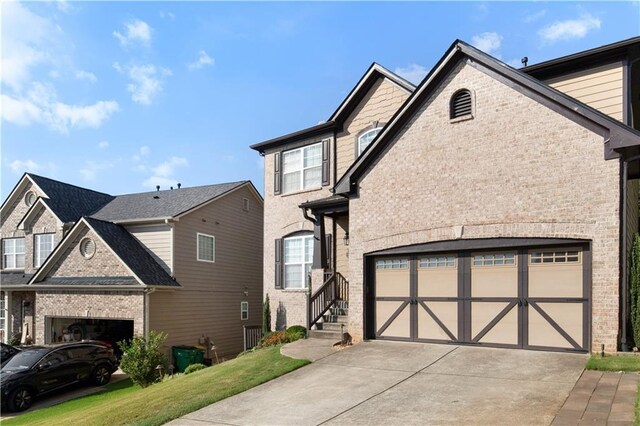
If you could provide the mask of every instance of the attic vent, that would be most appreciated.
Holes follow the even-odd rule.
[[[86,259],[90,259],[95,253],[96,251],[96,247],[95,243],[92,239],[88,238],[84,238],[80,243],[79,249],[82,256],[86,258]]]
[[[246,198],[242,198],[242,209],[245,211],[249,211],[249,200]]]
[[[472,101],[471,92],[466,89],[461,89],[454,94],[451,99],[450,104],[450,119],[454,119],[458,118],[472,115]]]
[[[32,191],[28,191],[25,196],[24,201],[25,199],[25,204],[29,207],[31,207],[34,203],[35,202],[37,197],[35,193]]]

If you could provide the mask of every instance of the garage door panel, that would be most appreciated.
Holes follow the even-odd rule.
[[[458,302],[436,302],[432,301],[424,302],[418,304],[418,339],[443,340],[448,341],[457,340],[456,334],[458,327]]]
[[[432,268],[434,269],[418,268],[418,297],[458,297],[458,273],[456,268]]]
[[[408,266],[407,259],[384,259],[377,262],[383,262],[376,266],[376,297],[410,297],[410,272]]]
[[[473,268],[472,273],[471,296],[474,297],[518,297],[517,267],[513,266],[498,266],[494,267],[481,267]]]
[[[514,345],[518,344],[518,332],[519,328],[518,319],[518,311],[517,306],[512,306],[508,313],[493,326],[484,336],[479,339],[479,343],[488,343],[499,344]]]
[[[517,304],[510,302],[473,302],[471,305],[471,324],[472,340],[482,343],[491,343],[515,345],[518,343],[518,330],[519,328],[517,311]],[[492,322],[496,322],[487,332],[486,329]],[[485,335],[481,336],[482,331],[486,331]]]
[[[528,344],[531,346],[574,349],[578,349],[584,347],[583,336],[583,302],[569,303],[565,302],[561,303],[530,303],[528,309]]]
[[[410,328],[410,306],[407,302],[387,301],[378,301],[376,305],[376,333],[382,337],[394,337],[407,338],[411,337]]]
[[[531,264],[529,268],[529,297],[547,297],[570,298],[583,298],[583,277],[581,264],[571,265],[567,264],[541,265],[535,265]]]

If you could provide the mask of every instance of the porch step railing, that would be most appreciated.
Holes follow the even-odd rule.
[[[246,326],[246,324],[243,328],[243,337],[244,351],[251,349],[258,345],[258,344],[262,338],[262,326],[260,325]]]
[[[307,327],[309,331],[334,304],[338,300],[348,301],[348,281],[339,273],[331,271],[332,272],[325,272],[325,280],[322,286],[314,293],[308,295],[308,322]]]

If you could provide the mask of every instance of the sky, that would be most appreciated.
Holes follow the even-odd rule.
[[[373,61],[417,84],[457,38],[465,41],[514,67],[521,67],[520,58],[527,56],[532,64],[640,35],[640,0],[621,2],[259,2],[82,2],[60,1],[34,2],[0,2],[1,25],[0,104],[1,199],[5,199],[25,171],[115,195],[153,190],[181,183],[185,187],[250,179],[263,192],[263,160],[249,145],[326,121]]]

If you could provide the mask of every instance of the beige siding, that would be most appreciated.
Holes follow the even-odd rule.
[[[336,164],[337,170],[337,177],[340,178],[348,168],[355,161],[356,145],[356,139],[359,133],[376,121],[380,123],[386,123],[408,97],[408,92],[395,84],[384,78],[380,78],[374,85],[365,97],[345,121],[344,126],[344,131],[337,135],[337,160]]]
[[[618,120],[623,121],[623,68],[621,63],[616,63],[582,71],[546,81],[550,86],[577,99],[586,104]]]
[[[168,335],[167,346],[181,344],[194,345],[203,334],[209,336],[216,346],[219,355],[234,355],[242,350],[243,334],[243,325],[261,325],[262,285],[263,208],[261,204],[249,188],[244,187],[182,217],[174,225],[174,275],[182,288],[172,292],[157,291],[150,296],[150,312],[149,323],[150,329],[165,331]],[[196,261],[196,233],[202,233],[215,236],[215,263]],[[240,301],[249,301],[249,321],[240,321]],[[242,209],[242,198],[250,199],[249,212]]]
[[[172,256],[172,235],[171,226],[164,224],[159,225],[131,226],[126,228],[145,248],[151,255],[165,270],[171,274]]]

